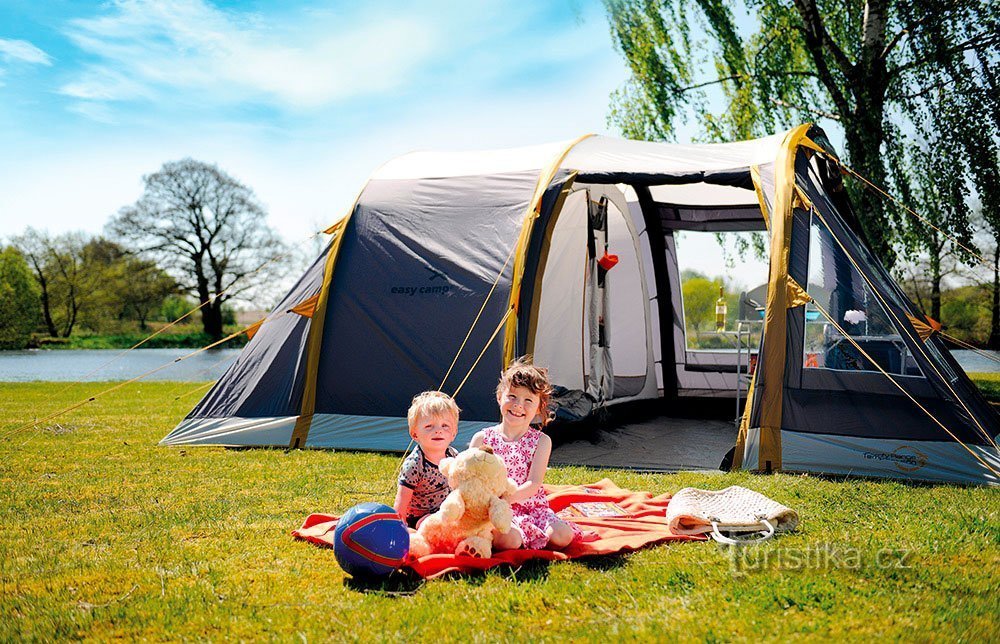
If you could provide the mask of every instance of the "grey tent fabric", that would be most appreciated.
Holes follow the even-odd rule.
[[[523,172],[496,176],[371,182],[358,203],[331,286],[329,317],[324,332],[325,351],[320,362],[317,395],[317,413],[404,417],[412,396],[421,390],[437,388],[513,247],[538,174]],[[497,336],[483,357],[463,389],[459,398],[463,419],[482,421],[496,418],[495,384],[503,338]],[[513,261],[508,264],[467,344],[474,349],[463,351],[444,390],[453,390],[470,368],[507,309]]]
[[[290,416],[298,414],[302,391],[302,381],[305,362],[303,358],[309,318],[288,311],[293,307],[317,294],[322,284],[324,264],[330,247],[326,248],[288,293],[268,315],[267,320],[220,379],[187,417],[223,418],[231,416],[248,417],[267,417]]]
[[[989,441],[963,406],[955,404],[954,397],[958,389],[963,403],[979,410],[979,417],[988,418],[985,401],[962,371],[932,361],[925,344],[909,326],[906,315],[915,315],[887,272],[842,222],[822,186],[814,166],[801,157],[796,166],[797,183],[823,217],[823,227],[830,226],[829,232],[836,240],[836,256],[844,254],[843,267],[831,267],[838,272],[838,281],[856,289],[874,283],[899,331],[899,338],[920,370],[918,375],[899,374],[894,380],[932,412],[933,416],[967,444],[986,445]],[[789,361],[786,377],[782,426],[791,431],[828,433],[827,423],[819,420],[836,413],[839,433],[877,438],[900,436],[900,426],[906,426],[904,436],[914,440],[949,440],[949,436],[925,413],[913,414],[915,406],[895,384],[880,373],[869,371],[861,373],[802,368],[800,361]],[[796,211],[792,242],[791,265],[800,284],[808,283],[805,273],[809,258],[808,212]],[[803,309],[795,309],[793,318],[796,332],[790,332],[789,354],[802,355]],[[851,263],[841,249],[841,245],[856,262]],[[931,347],[941,340],[930,338]],[[855,265],[863,272],[855,275]]]
[[[1000,485],[1000,458],[994,440],[1000,432],[1000,419],[936,338],[919,339],[908,317],[922,318],[862,241],[858,219],[847,200],[837,167],[811,148],[831,149],[819,127],[805,126],[763,139],[725,144],[679,145],[594,137],[511,150],[413,153],[388,162],[372,176],[340,233],[339,245],[328,247],[277,306],[229,370],[163,443],[325,447],[401,451],[408,442],[405,415],[412,395],[440,385],[467,332],[472,331],[442,389],[453,392],[464,381],[456,400],[462,408],[458,445],[497,418],[495,387],[504,356],[525,351],[539,308],[544,233],[557,218],[575,181],[631,195],[626,206],[637,230],[630,232],[638,257],[649,258],[648,306],[644,311],[648,352],[645,385],[628,390],[628,400],[659,398],[667,412],[687,396],[733,397],[738,369],[731,355],[687,351],[674,234],[677,230],[726,231],[764,230],[792,187],[804,195],[787,220],[791,230],[787,247],[789,288],[796,284],[827,304],[838,321],[863,312],[882,335],[857,336],[877,353],[874,365],[854,354],[832,325],[821,326],[815,305],[796,305],[773,313],[786,321],[785,338],[762,338],[760,355],[784,342],[785,363],[773,374],[761,359],[736,460],[743,469],[767,470],[761,451],[778,449],[783,470]],[[763,392],[780,389],[782,402],[767,411],[781,426],[762,431]],[[288,311],[320,293],[326,293],[318,318]],[[316,373],[306,373],[310,351],[318,358]],[[794,162],[790,175],[779,162],[787,153]],[[501,323],[511,306],[511,339]],[[823,283],[809,283],[812,269],[822,271]],[[566,279],[589,280],[583,260],[578,274]],[[523,280],[514,282],[514,265],[523,266]],[[807,350],[807,343],[821,343],[820,351]],[[528,207],[540,193],[537,211]]]

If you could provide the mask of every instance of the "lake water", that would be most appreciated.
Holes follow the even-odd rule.
[[[44,350],[0,351],[0,381],[113,381],[128,380],[165,365],[163,369],[149,375],[143,380],[180,381],[206,381],[218,379],[239,353],[241,349],[217,349],[204,351],[182,361],[174,363],[176,359],[192,353],[195,349],[134,349],[115,361],[123,350]]]
[[[985,372],[992,373],[1000,373],[1000,363],[995,359],[992,360],[973,351],[967,350],[953,350],[951,353],[967,373]],[[1000,352],[996,351],[985,351],[995,358],[1000,358]]]
[[[135,349],[119,359],[113,360],[123,352],[116,350],[48,350],[0,351],[0,381],[112,381],[127,380],[165,365],[163,369],[148,376],[145,380],[188,381],[206,381],[218,379],[239,353],[240,349],[219,349],[202,352],[175,364],[173,360],[191,353],[192,349]],[[952,352],[959,364],[968,372],[987,372],[1000,373],[1000,363],[968,350],[957,350]],[[1000,352],[990,352],[999,357]]]

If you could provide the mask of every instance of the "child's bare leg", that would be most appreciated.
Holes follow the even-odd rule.
[[[523,540],[520,531],[512,527],[507,533],[501,533],[495,529],[493,531],[493,546],[494,550],[508,550],[520,548],[523,544]]]
[[[547,547],[551,549],[561,549],[567,546],[573,541],[574,535],[572,528],[567,523],[558,520],[551,523],[545,532],[548,539]]]

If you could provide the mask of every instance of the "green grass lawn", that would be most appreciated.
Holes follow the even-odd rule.
[[[360,501],[392,502],[397,456],[341,452],[158,447],[156,443],[193,405],[198,395],[177,398],[198,386],[190,383],[135,384],[37,429],[9,434],[17,425],[91,395],[104,384],[33,383],[0,386],[0,640],[109,639],[440,640],[636,639],[641,640],[753,640],[777,637],[978,641],[997,638],[1000,601],[1000,495],[996,489],[906,485],[890,481],[833,481],[807,476],[687,473],[656,475],[578,468],[550,468],[548,482],[584,484],[608,476],[622,486],[660,493],[691,485],[715,489],[736,483],[756,489],[799,511],[801,530],[737,555],[708,541],[655,546],[625,556],[508,568],[424,583],[403,575],[373,587],[353,582],[338,568],[331,551],[293,540],[288,533],[311,511],[339,512]]]
[[[1000,373],[978,373],[970,375],[973,380],[988,400],[995,404],[1000,404]]]

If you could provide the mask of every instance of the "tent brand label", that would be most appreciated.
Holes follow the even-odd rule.
[[[423,295],[424,296],[437,296],[446,295],[450,292],[451,288],[448,275],[442,271],[433,268],[425,265],[425,269],[429,274],[427,282],[434,282],[440,280],[434,284],[412,285],[403,285],[390,287],[390,294],[394,295],[409,296]]]
[[[928,459],[926,455],[908,446],[904,445],[897,448],[892,453],[880,452],[864,452],[863,455],[865,459],[877,461],[894,463],[899,470],[903,472],[912,472],[917,470],[926,465]]]
[[[394,295],[412,296],[419,295],[447,295],[451,290],[450,285],[445,284],[443,285],[407,286],[396,286],[390,287],[390,293]]]

